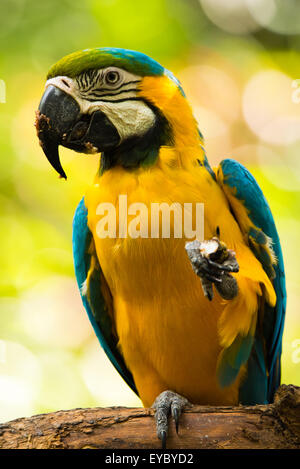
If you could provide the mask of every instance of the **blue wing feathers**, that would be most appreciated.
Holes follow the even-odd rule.
[[[84,199],[82,199],[79,204],[76,210],[73,221],[73,252],[75,271],[77,281],[83,303],[97,337],[102,347],[114,366],[134,392],[137,392],[131,373],[127,368],[121,355],[117,348],[117,342],[112,333],[112,326],[110,318],[107,312],[107,306],[104,298],[101,292],[101,285],[100,268],[93,270],[89,283],[89,290],[88,295],[83,294],[83,286],[88,274],[91,259],[91,255],[88,251],[92,238],[92,235],[88,227],[87,220],[87,209],[84,203]]]
[[[280,360],[282,344],[282,337],[286,305],[286,296],[284,266],[282,252],[279,238],[270,208],[262,192],[255,179],[245,167],[233,159],[227,159],[221,162],[224,183],[234,189],[235,195],[244,205],[252,222],[259,230],[251,230],[248,234],[251,241],[251,236],[261,245],[265,244],[263,236],[265,235],[272,240],[272,247],[277,260],[277,264],[272,266],[264,248],[254,252],[262,264],[266,272],[272,280],[277,297],[277,301],[274,308],[264,304],[264,317],[261,330],[257,330],[251,355],[249,359],[247,377],[241,390],[241,397],[242,403],[249,404],[272,402],[274,394],[280,383]],[[262,346],[266,343],[266,349]],[[267,370],[265,365],[267,360]]]
[[[225,387],[230,385],[236,378],[239,373],[241,366],[246,363],[249,357],[253,344],[253,338],[250,333],[245,337],[237,336],[232,345],[223,351],[220,357],[220,364],[217,368],[217,375],[218,381],[221,387]]]

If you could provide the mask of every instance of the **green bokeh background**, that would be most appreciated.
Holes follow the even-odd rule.
[[[225,157],[234,157],[251,169],[268,199],[276,221],[282,242],[287,274],[288,304],[283,346],[283,382],[300,385],[299,263],[300,207],[300,94],[298,90],[300,75],[300,17],[299,2],[277,0],[261,0],[261,10],[257,13],[249,10],[249,1],[191,0],[154,0],[149,1],[91,0],[0,0],[0,245],[0,421],[33,414],[75,407],[117,405],[142,405],[111,366],[98,345],[81,303],[75,282],[71,249],[71,227],[74,210],[92,179],[98,164],[98,156],[83,157],[63,148],[61,155],[68,177],[68,182],[59,180],[42,154],[35,133],[34,118],[49,67],[61,57],[76,50],[102,46],[131,48],[147,53],[172,70],[181,81],[205,136],[208,159],[215,166]]]

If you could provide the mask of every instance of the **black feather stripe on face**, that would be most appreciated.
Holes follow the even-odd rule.
[[[107,83],[105,83],[105,70],[91,70],[81,74],[76,78],[76,82],[80,93],[80,97],[89,101],[96,101],[100,100],[99,98],[105,97],[118,96],[119,94],[128,92],[133,93],[137,91],[137,86],[135,89],[132,85],[140,83],[140,79],[135,80],[130,77],[128,77],[127,81],[124,81],[116,86],[107,86]],[[126,87],[129,86],[129,89]]]

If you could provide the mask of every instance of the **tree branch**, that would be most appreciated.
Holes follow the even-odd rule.
[[[87,448],[104,449],[160,449],[160,444],[156,435],[152,409],[114,407],[110,408],[78,409],[39,415],[28,418],[22,418],[0,425],[0,449],[83,449]],[[300,387],[282,385],[277,392],[274,404],[253,406],[221,407],[197,406],[187,409],[181,417],[179,435],[175,433],[174,425],[170,425],[170,432],[167,444],[167,448],[190,449],[200,448],[231,449],[261,448],[280,449],[300,448]]]

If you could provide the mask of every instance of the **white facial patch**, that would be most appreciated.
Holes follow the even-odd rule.
[[[99,70],[99,79],[96,75],[95,84],[92,88],[91,83],[87,83],[86,88],[81,86],[82,81],[77,78],[73,79],[65,76],[58,76],[47,81],[45,86],[53,85],[70,95],[77,101],[83,114],[91,114],[98,110],[104,113],[116,128],[122,141],[130,137],[141,136],[147,132],[152,127],[155,122],[155,115],[151,108],[141,99],[139,99],[138,86],[142,78],[138,76],[117,68],[113,68],[113,72],[117,70],[120,74],[120,83],[115,85],[111,85],[111,90],[107,84],[98,83],[105,71]],[[86,84],[86,76],[84,82]]]
[[[128,100],[120,103],[102,103],[99,108],[115,126],[120,136],[121,140],[127,139],[128,137],[141,136],[147,132],[153,125],[155,121],[155,114],[143,101],[136,100],[132,101]]]

